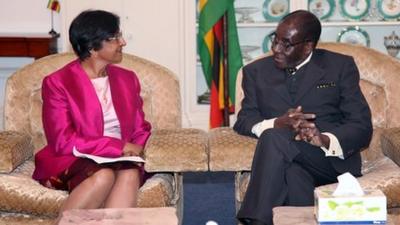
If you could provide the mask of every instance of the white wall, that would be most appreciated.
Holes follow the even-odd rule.
[[[47,9],[48,0],[0,0],[0,33],[48,33],[51,29],[51,10]],[[60,16],[58,13],[54,13],[55,29],[58,33],[60,30]]]

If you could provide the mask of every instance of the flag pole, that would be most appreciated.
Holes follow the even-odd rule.
[[[54,19],[53,10],[51,10],[51,31],[50,29],[49,33],[52,37],[56,37],[58,35],[56,31],[54,29]]]
[[[222,34],[223,38],[223,71],[224,97],[223,120],[223,126],[227,126],[229,127],[229,77],[228,54],[228,20],[227,22],[228,17],[227,15],[228,11],[226,11],[223,16],[223,30]]]

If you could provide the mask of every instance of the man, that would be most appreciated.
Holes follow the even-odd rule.
[[[234,130],[241,134],[259,138],[253,161],[250,182],[243,202],[237,216],[244,224],[272,224],[272,208],[280,205],[300,206],[313,205],[314,200],[313,191],[316,186],[337,182],[337,176],[347,171],[356,176],[361,176],[361,163],[360,150],[368,145],[372,135],[371,112],[359,86],[359,72],[352,57],[319,49],[315,49],[321,33],[321,24],[313,14],[307,11],[301,10],[291,13],[282,19],[271,38],[273,55],[256,61],[243,68],[243,84],[244,97]]]

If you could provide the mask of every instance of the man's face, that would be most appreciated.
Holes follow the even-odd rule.
[[[305,41],[300,29],[296,23],[284,22],[278,25],[274,39],[272,36],[272,43],[273,59],[276,66],[281,69],[290,68],[294,68],[304,60],[305,60],[310,53],[304,46],[311,43]]]

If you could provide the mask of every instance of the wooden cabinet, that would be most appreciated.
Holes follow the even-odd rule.
[[[52,54],[57,53],[57,37],[53,37],[49,35],[39,35],[41,34],[36,35],[28,34],[30,35],[18,34],[8,34],[6,35],[0,36],[0,56],[5,57],[32,57],[36,59]]]

